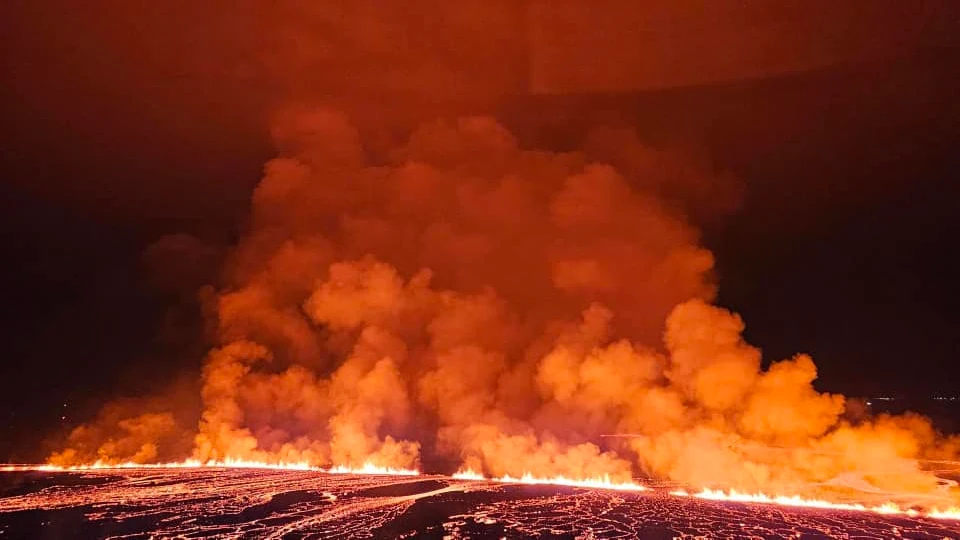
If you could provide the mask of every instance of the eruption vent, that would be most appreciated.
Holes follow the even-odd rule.
[[[846,474],[865,479],[872,489],[949,499],[934,475],[921,469],[921,459],[955,459],[958,440],[939,437],[927,420],[914,416],[873,418],[854,424],[843,419],[844,397],[815,391],[816,366],[802,354],[761,369],[761,352],[743,341],[741,317],[713,304],[712,257],[685,216],[716,200],[714,212],[729,210],[738,188],[732,180],[645,146],[629,133],[607,132],[592,136],[585,152],[559,153],[521,149],[511,133],[489,117],[424,124],[382,164],[367,164],[357,130],[337,111],[296,109],[277,115],[273,132],[282,156],[269,162],[252,198],[250,227],[229,255],[219,290],[206,296],[219,343],[207,356],[202,374],[202,411],[189,455],[173,456],[198,460],[300,463],[324,467],[417,469],[426,458],[456,461],[473,477],[512,479],[561,478],[568,482],[628,485],[638,473],[676,481],[695,489],[735,489],[742,493],[806,493]],[[130,409],[74,431],[67,448],[50,457],[51,464],[152,461],[171,455],[184,443],[183,423],[162,411]],[[602,438],[605,433],[638,434],[628,438]]]

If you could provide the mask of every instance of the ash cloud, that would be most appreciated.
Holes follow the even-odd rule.
[[[744,322],[735,314],[713,304],[712,254],[702,246],[684,204],[699,208],[711,201],[727,212],[738,199],[729,177],[686,164],[623,133],[592,136],[587,151],[561,153],[521,148],[511,133],[491,117],[470,117],[424,123],[390,153],[387,163],[369,164],[357,129],[342,111],[298,106],[276,114],[272,130],[281,155],[267,163],[252,197],[250,225],[222,267],[222,287],[209,294],[210,321],[217,344],[205,358],[201,380],[202,411],[189,457],[408,467],[443,458],[489,474],[624,478],[643,473],[693,485],[791,493],[856,474],[879,488],[923,494],[937,493],[936,477],[920,467],[923,459],[956,459],[957,440],[941,437],[919,416],[847,418],[844,397],[815,391],[816,364],[805,354],[761,368],[761,351],[743,341]],[[94,427],[80,428],[53,461],[59,463],[91,459],[150,461],[170,454],[176,446],[157,435],[173,429],[161,412],[123,417],[109,407]],[[631,433],[627,439],[602,438],[602,434]]]

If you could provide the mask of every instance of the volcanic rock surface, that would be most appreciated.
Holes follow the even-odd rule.
[[[7,538],[345,538],[794,538],[927,539],[960,538],[960,523],[898,516],[712,501],[668,495],[668,485],[637,493],[552,486],[505,485],[492,482],[457,480],[442,476],[336,475],[307,471],[202,468],[174,470],[121,470],[78,472],[21,472],[0,474],[0,537]]]

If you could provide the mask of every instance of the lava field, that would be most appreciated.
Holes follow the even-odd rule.
[[[72,472],[17,472],[0,474],[0,538],[48,539],[79,538],[631,538],[839,538],[876,539],[907,538],[927,539],[960,538],[960,522],[856,512],[707,500],[669,495],[667,487],[634,492],[541,485],[518,485],[454,479],[446,476],[406,476],[331,474],[310,471],[200,468],[196,469],[113,470]]]

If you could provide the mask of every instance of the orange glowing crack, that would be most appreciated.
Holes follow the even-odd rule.
[[[960,508],[954,507],[944,510],[934,508],[923,512],[908,508],[902,508],[895,503],[889,502],[873,506],[868,506],[857,503],[836,503],[818,499],[808,499],[797,496],[775,495],[771,496],[763,493],[749,494],[731,490],[727,492],[720,490],[704,489],[692,495],[684,490],[671,491],[671,495],[684,497],[689,496],[708,500],[765,504],[794,507],[814,508],[875,513],[887,515],[905,515],[911,517],[921,516],[938,519],[948,519],[955,520],[960,519]]]
[[[21,471],[60,472],[123,469],[235,468],[314,471],[332,474],[391,475],[398,476],[412,476],[421,474],[418,470],[378,466],[368,462],[358,467],[343,465],[338,465],[328,468],[319,467],[306,462],[264,462],[228,458],[223,460],[212,460],[205,462],[190,459],[179,462],[156,463],[146,464],[131,462],[112,463],[99,461],[89,464],[65,466],[47,464],[35,465],[8,465],[0,466],[0,471],[8,472]]]
[[[874,506],[868,506],[857,503],[835,503],[819,499],[806,499],[796,495],[792,496],[779,495],[771,496],[762,493],[756,494],[747,494],[732,490],[725,492],[718,490],[705,489],[692,495],[684,490],[669,491],[670,495],[680,497],[694,497],[708,500],[768,504],[783,506],[866,512],[888,515],[903,515],[911,517],[921,516],[936,519],[960,520],[960,507],[953,507],[943,510],[935,508],[923,512],[909,508],[902,508],[895,503],[889,502]],[[572,479],[563,476],[547,477],[536,477],[529,473],[517,478],[506,475],[501,477],[489,478],[471,469],[463,469],[452,475],[454,479],[481,481],[486,480],[503,483],[535,485],[555,485],[626,491],[644,491],[650,489],[642,485],[632,482],[614,482],[607,476],[598,478]]]
[[[508,475],[488,479],[492,482],[533,485],[553,485],[624,491],[643,491],[649,489],[642,485],[632,482],[618,482],[611,480],[608,475],[581,479],[575,479],[560,475],[549,477],[538,477],[528,472],[518,478]],[[469,480],[488,480],[485,476],[471,469],[464,469],[451,476],[456,479]]]

